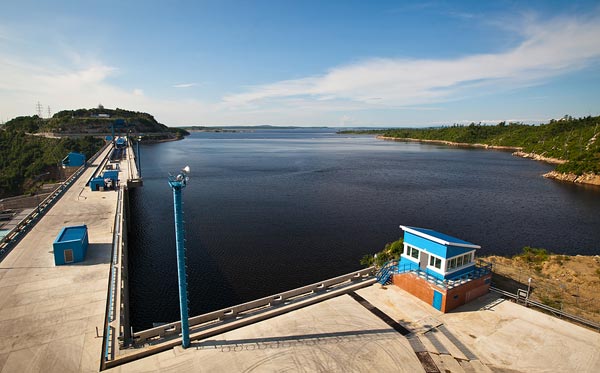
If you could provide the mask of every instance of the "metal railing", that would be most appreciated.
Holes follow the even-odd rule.
[[[420,278],[443,289],[451,289],[464,284],[468,282],[482,277],[490,273],[492,269],[492,264],[482,261],[477,261],[473,270],[459,276],[450,280],[436,277],[421,269],[417,263],[402,263],[402,261],[398,262],[398,260],[390,260],[384,264],[377,274],[377,281],[382,284],[387,283],[389,278],[394,274],[399,274],[411,272]]]
[[[102,348],[103,354],[101,364],[102,369],[106,368],[105,363],[115,358],[115,349],[117,346],[115,332],[116,328],[111,325],[116,318],[115,315],[117,312],[117,292],[121,290],[117,280],[118,276],[119,257],[120,249],[123,244],[122,235],[124,214],[123,213],[123,191],[119,187],[117,199],[117,207],[114,220],[113,229],[113,233],[112,258],[109,273],[108,293],[105,316],[104,333],[103,347]]]
[[[340,289],[354,282],[371,279],[373,281],[373,275],[374,267],[368,268],[302,287],[234,306],[189,318],[190,333],[195,332],[193,328],[197,329],[203,326],[210,325],[212,326],[218,322],[238,319],[264,311],[266,311],[271,307],[291,304],[296,303],[311,297],[319,293],[324,293]],[[138,346],[145,343],[158,341],[163,338],[174,335],[178,335],[181,331],[181,322],[178,321],[142,331],[133,334],[134,343]]]
[[[535,307],[546,311],[560,318],[565,318],[580,324],[584,325],[593,329],[596,331],[600,332],[600,324],[580,317],[572,314],[567,313],[539,302],[531,300],[527,297],[523,297],[518,294],[511,293],[498,288],[491,286],[490,290],[504,297],[514,299],[516,303],[525,305],[527,307]]]

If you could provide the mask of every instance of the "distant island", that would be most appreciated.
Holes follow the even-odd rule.
[[[566,117],[539,125],[529,125],[521,123],[512,123],[501,122],[496,125],[486,125],[472,123],[468,125],[456,125],[432,128],[407,128],[368,130],[350,130],[337,132],[341,134],[372,134],[384,140],[429,142],[455,146],[463,146],[510,150],[514,151],[514,155],[547,162],[557,165],[555,170],[543,175],[549,178],[578,183],[600,185],[600,116],[578,118]]]
[[[60,111],[49,118],[41,118],[37,115],[17,117],[0,126],[0,148],[2,152],[0,159],[0,198],[35,192],[40,183],[61,180],[58,164],[70,151],[83,152],[88,159],[99,150],[104,143],[104,137],[111,134],[113,124],[118,123],[115,130],[117,134],[125,133],[140,137],[146,142],[170,141],[180,139],[190,133],[182,129],[168,127],[158,122],[150,114],[119,109],[108,109],[100,105],[96,108]]]

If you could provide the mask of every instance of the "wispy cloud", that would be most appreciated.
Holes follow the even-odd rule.
[[[600,58],[600,16],[583,18],[565,18],[536,23],[529,20],[527,24],[521,25],[523,39],[521,43],[509,50],[487,54],[477,54],[454,59],[405,59],[373,58],[357,63],[333,68],[324,74],[255,86],[244,92],[223,96],[223,105],[239,109],[267,106],[276,100],[294,98],[313,101],[350,102],[362,110],[366,106],[372,108],[400,108],[408,106],[425,105],[495,92],[499,90],[514,89],[542,83],[553,77],[586,67]]]
[[[179,84],[175,84],[171,86],[174,88],[188,88],[192,87],[197,86],[197,83],[183,83]]]

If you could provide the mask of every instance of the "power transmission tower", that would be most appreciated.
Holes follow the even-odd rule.
[[[48,119],[49,118],[51,118],[51,110],[50,106],[47,106]]]
[[[40,102],[38,101],[36,106],[38,117],[41,118],[42,116],[42,112],[43,108]]]

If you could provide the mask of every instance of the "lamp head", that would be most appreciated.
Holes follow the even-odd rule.
[[[181,171],[185,174],[186,174],[190,173],[190,169],[189,165],[186,165]]]

